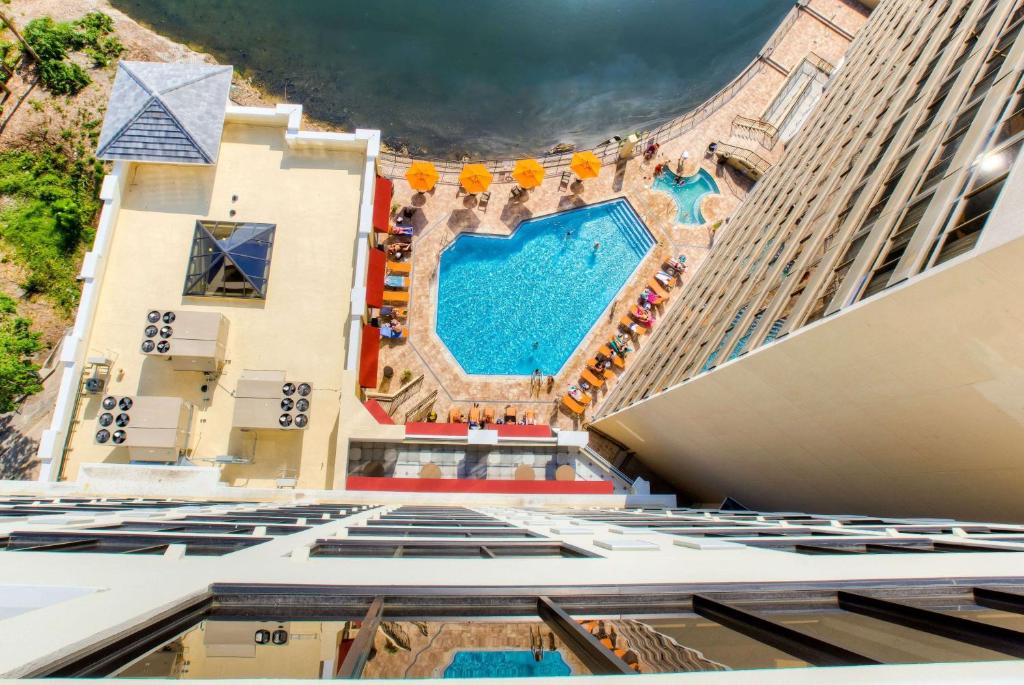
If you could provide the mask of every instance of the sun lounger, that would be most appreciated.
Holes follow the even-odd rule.
[[[575,414],[582,415],[585,411],[585,405],[582,405],[568,395],[565,395],[562,399],[562,405]]]
[[[609,346],[605,345],[599,349],[599,353],[604,354],[612,359],[613,365],[621,369],[625,367],[625,363],[623,358],[617,354],[614,354]]]
[[[634,320],[628,316],[624,316],[620,319],[618,319],[618,325],[628,333],[632,335],[641,336],[647,333],[647,329],[637,324],[635,328],[631,329],[631,325],[635,324]]]
[[[388,232],[392,235],[412,237],[414,234],[414,228],[410,226],[391,226]]]
[[[647,328],[651,328],[653,325],[653,320],[649,319],[646,321],[641,320],[637,312],[641,311],[638,306],[634,306],[631,310],[630,308],[629,317],[637,323],[639,327]]]
[[[484,424],[493,424],[495,420],[495,410],[491,407],[487,407],[483,409]]]
[[[504,419],[506,423],[516,423],[516,406],[510,405],[505,408]]]
[[[469,412],[469,419],[470,423],[480,423],[480,409],[477,407],[472,407]]]
[[[602,366],[600,364],[596,358],[593,358],[588,361],[587,366],[588,370],[597,375],[603,376],[606,380],[614,378],[616,373],[611,369],[606,369]]]
[[[404,307],[395,307],[386,305],[381,307],[381,315],[387,317],[398,319],[405,319],[408,315],[408,310]]]
[[[398,332],[394,332],[390,326],[382,326],[380,329],[380,334],[382,338],[389,339],[408,339],[408,328],[404,327]]]
[[[409,292],[404,290],[403,291],[385,290],[383,294],[383,301],[388,302],[393,304],[408,305],[409,301]]]
[[[560,181],[559,188],[560,191],[568,188],[571,182],[572,178],[572,174],[568,171],[563,171]]]
[[[477,207],[478,209],[486,211],[489,201],[491,193],[488,191],[480,194],[478,201]]]
[[[580,376],[584,380],[588,382],[593,387],[598,388],[603,386],[604,380],[596,375],[588,369],[584,369]]]
[[[393,274],[397,274],[408,275],[411,271],[412,263],[406,262],[387,261],[387,271]]]
[[[396,275],[387,275],[385,278],[385,287],[396,289],[408,289],[410,280],[408,277]]]
[[[646,285],[657,295],[661,298],[666,301],[671,297],[670,293],[664,288],[661,285],[656,279],[651,277]]]
[[[536,425],[536,415],[535,411],[531,409],[525,412],[525,419],[527,425]]]

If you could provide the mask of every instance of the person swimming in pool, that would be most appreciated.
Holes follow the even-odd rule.
[[[595,241],[593,248],[595,252],[599,250],[601,248],[601,244],[600,241]]]

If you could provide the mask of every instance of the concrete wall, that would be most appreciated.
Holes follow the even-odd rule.
[[[1006,226],[1020,225],[1016,199],[1008,200],[988,228],[978,253],[970,253],[783,339],[599,421],[596,426],[636,450],[642,459],[687,495],[704,502],[733,496],[751,508],[894,515],[945,516],[1006,521],[1024,519],[1024,298],[1024,238],[1007,240]]]

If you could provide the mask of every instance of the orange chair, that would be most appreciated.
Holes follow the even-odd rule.
[[[525,419],[527,425],[536,425],[537,421],[536,420],[536,413],[533,409],[528,409],[525,413]]]
[[[599,365],[596,357],[591,359],[587,363],[587,369],[596,375],[600,374],[604,379],[609,380],[615,377],[615,373],[610,369],[606,369]]]
[[[383,294],[383,301],[391,304],[408,305],[409,303],[409,292],[401,290],[385,290]]]
[[[599,353],[603,354],[611,358],[614,366],[621,369],[625,368],[625,361],[621,356],[612,353],[612,351],[608,345],[604,345],[599,349]]]
[[[483,412],[484,424],[493,424],[495,420],[495,412],[493,407],[486,407]]]
[[[411,273],[411,263],[405,262],[387,261],[387,271],[394,274],[407,275]]]
[[[582,415],[585,411],[585,405],[582,405],[568,395],[565,395],[562,399],[562,405],[564,406],[572,412],[578,415]]]
[[[470,409],[468,418],[470,423],[480,423],[480,415],[481,413],[479,407],[474,406]]]
[[[449,412],[448,417],[448,423],[463,423],[463,416],[461,410],[456,407],[452,407]]]
[[[643,326],[639,324],[636,324],[635,329],[631,331],[631,327],[635,322],[628,316],[624,316],[620,321],[620,327],[633,334],[639,336],[647,333],[647,329]]]
[[[604,386],[604,380],[600,378],[588,369],[584,369],[580,376],[584,380],[588,382],[593,387],[598,388]]]
[[[657,294],[661,298],[667,302],[670,298],[670,293],[653,277],[648,280],[647,286]]]

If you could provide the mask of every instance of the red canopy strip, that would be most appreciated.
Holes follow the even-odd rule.
[[[367,275],[367,283],[366,302],[369,307],[373,307],[380,308],[383,304],[383,296],[385,280],[386,254],[382,250],[372,247],[369,251],[369,255]]]
[[[380,340],[380,332],[378,328],[364,323],[361,340],[359,374],[361,388],[375,388],[377,385],[378,363]]]
[[[375,231],[384,233],[388,232],[393,192],[393,184],[391,180],[378,176],[377,175],[375,183],[373,218],[373,226]]]

